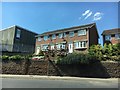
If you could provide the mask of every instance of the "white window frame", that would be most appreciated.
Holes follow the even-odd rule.
[[[86,29],[82,29],[84,30],[79,30],[78,32],[78,36],[86,35],[87,33]]]
[[[74,43],[76,49],[79,48],[86,48],[87,46],[87,41],[78,41]]]
[[[38,41],[41,41],[43,39],[40,37],[38,37]]]
[[[105,35],[105,39],[106,41],[110,41],[111,39],[111,35]]]
[[[56,39],[56,34],[53,34],[52,37],[52,39]]]
[[[74,31],[70,31],[72,32],[69,32],[69,37],[74,37]]]
[[[66,32],[65,33],[64,31],[63,36],[66,37]]]
[[[115,38],[117,39],[120,39],[120,34],[115,34]]]
[[[63,38],[63,33],[59,33],[58,37],[61,38]]]
[[[47,35],[43,37],[45,41],[49,39],[49,36]]]
[[[48,44],[42,44],[42,48],[40,49],[44,50],[47,50]]]

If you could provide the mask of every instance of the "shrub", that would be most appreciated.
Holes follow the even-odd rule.
[[[0,59],[5,60],[9,60],[9,56],[5,55],[1,56],[0,55]]]
[[[25,58],[19,55],[14,55],[16,56],[11,56],[10,55],[9,60],[21,60]]]
[[[73,54],[69,54],[65,57],[58,57],[57,64],[89,64],[90,62],[91,59],[92,61],[91,55],[87,54],[77,53],[71,53]]]
[[[101,45],[95,45],[91,46],[89,50],[89,54],[92,55],[97,56],[95,57],[99,60],[106,60],[119,61],[118,55],[119,57],[120,53],[120,44],[113,45],[111,44],[106,45],[108,44],[104,44],[103,48]]]
[[[37,55],[40,56],[44,56],[44,54],[42,50],[41,50],[39,54]]]

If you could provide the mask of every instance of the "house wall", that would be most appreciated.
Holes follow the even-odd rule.
[[[120,43],[120,39],[116,39],[114,34],[113,36],[112,36],[110,41],[106,41],[105,39],[105,35],[103,35],[103,46],[106,42],[106,44],[112,43],[110,44],[116,44]]]
[[[44,41],[42,36],[42,41],[38,41],[38,38],[36,38],[36,47],[39,46],[41,47],[41,44],[50,44],[52,42],[54,44],[62,42],[64,42],[65,39],[68,43],[70,42],[75,43],[73,42],[78,41],[87,41],[87,45],[86,45],[88,48],[88,29],[86,35],[78,36],[78,32],[77,31],[81,29],[76,29],[78,30],[74,31],[74,37],[69,37],[69,32],[66,33],[66,37],[64,37],[64,39],[59,38],[57,33],[56,39],[51,40],[51,39]],[[51,37],[53,35],[50,35],[50,39]],[[73,47],[74,47],[74,45],[73,43]],[[76,51],[75,49],[74,51]],[[85,48],[85,50],[86,50],[86,49]]]
[[[43,37],[45,36],[41,36],[42,40],[40,41],[38,41],[38,37],[36,37],[36,53],[37,51],[37,47],[40,47],[40,50],[42,48],[41,45],[44,44],[50,44],[50,43],[54,44],[62,42],[64,42],[65,39],[69,44],[69,42],[72,42],[73,44],[73,51],[80,51],[78,52],[83,51],[81,52],[86,51],[87,51],[87,48],[88,50],[90,46],[94,44],[94,45],[98,44],[98,38],[99,38],[96,26],[95,25],[90,28],[85,27],[87,28],[82,28],[87,30],[86,35],[78,36],[78,30],[83,29],[81,28],[77,28],[70,30],[73,31],[74,31],[74,37],[69,37],[69,32],[67,32],[63,30],[63,32],[66,32],[66,37],[64,37],[64,39],[61,39],[57,36],[60,34],[55,34],[57,35],[56,39],[51,40],[53,39],[51,39],[52,35],[47,34],[50,36],[50,39],[49,39],[45,41],[44,41]],[[74,47],[74,42],[76,42],[77,41],[86,41],[87,43],[86,44],[86,48],[76,49]],[[61,31],[60,33],[62,33]]]
[[[97,33],[98,33],[96,27],[94,26],[90,28],[89,33],[89,47],[92,45],[97,45],[98,43],[98,41],[99,37]]]
[[[3,51],[7,51],[11,52],[13,49],[14,36],[15,32],[15,27],[13,27],[0,31],[0,50]]]
[[[23,29],[18,27],[16,27],[15,30],[15,35],[14,42],[14,46],[13,51],[16,52],[20,52],[33,53],[35,50],[35,44],[36,38],[35,40],[35,35],[38,35],[34,33]],[[21,30],[21,34],[19,39],[17,38],[16,37],[17,29]]]

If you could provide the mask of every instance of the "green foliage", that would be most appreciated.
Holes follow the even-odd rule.
[[[25,58],[19,55],[13,55],[15,56],[11,56],[10,55],[9,60],[21,60]]]
[[[1,56],[0,55],[0,59],[5,60],[9,60],[9,56],[5,55]]]
[[[42,50],[41,50],[39,54],[37,55],[40,56],[44,56],[44,54]]]
[[[120,54],[120,44],[112,45],[113,44],[106,45],[108,44],[104,44],[103,48],[101,45],[95,45],[91,46],[89,50],[89,54],[92,55],[97,56],[95,57],[99,60],[112,60],[117,61],[120,59],[115,57],[118,57]]]
[[[32,58],[32,56],[30,55],[20,56],[22,55],[15,55],[11,56],[4,55],[0,56],[0,59],[5,60],[27,60]]]
[[[65,57],[58,57],[57,64],[89,64],[91,59],[92,59],[91,56],[92,55],[80,53],[71,53],[73,54],[69,54]]]
[[[102,52],[102,46],[100,45],[94,45],[90,47],[89,51],[89,55],[96,56],[96,57],[98,60],[102,60],[103,57]]]

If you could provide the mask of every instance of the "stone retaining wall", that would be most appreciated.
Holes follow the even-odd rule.
[[[49,61],[31,61],[23,60],[19,62],[12,61],[6,62],[2,62],[2,73],[7,74],[21,74],[38,75],[46,75],[53,76],[51,75],[56,76],[56,75],[61,76],[71,76],[84,77],[101,78],[105,78],[116,77],[116,78],[120,77],[120,64],[117,62],[96,62],[86,65],[88,64],[80,64],[64,65],[66,64],[62,65],[57,65],[53,62],[51,61],[47,62]]]
[[[15,74],[24,75],[26,71],[26,60],[22,60],[20,61],[3,61],[2,64],[2,73],[5,74]]]

